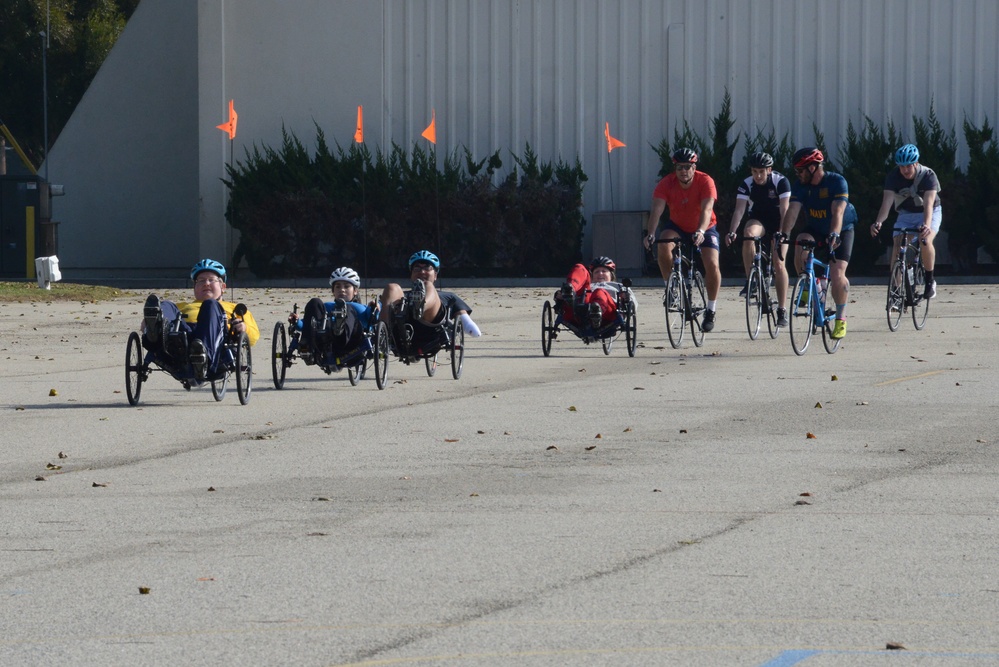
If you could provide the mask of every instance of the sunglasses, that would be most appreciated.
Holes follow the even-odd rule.
[[[692,164],[678,164],[674,166],[676,171],[687,171],[692,170],[696,167]]]

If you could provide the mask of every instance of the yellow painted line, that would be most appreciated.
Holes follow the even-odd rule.
[[[26,209],[26,241],[25,245],[26,255],[26,278],[30,280],[36,278],[34,259],[35,247],[35,207],[29,205]]]
[[[874,386],[877,387],[884,386],[906,381],[922,378],[945,372],[941,369],[916,375],[899,378],[875,384]]]

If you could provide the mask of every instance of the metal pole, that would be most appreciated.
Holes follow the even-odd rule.
[[[43,81],[43,158],[45,165],[44,173],[45,181],[48,182],[48,177],[49,167],[47,159],[48,145],[48,131],[47,86],[47,49],[48,35],[46,31],[40,33],[43,40],[42,49]]]

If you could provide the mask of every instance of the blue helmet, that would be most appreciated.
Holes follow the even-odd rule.
[[[192,267],[190,275],[192,281],[194,280],[198,274],[204,271],[210,271],[215,273],[221,278],[223,282],[226,280],[226,269],[220,262],[207,258],[199,261]]]
[[[899,166],[905,166],[917,163],[920,157],[918,148],[913,144],[906,144],[897,149],[894,155],[895,163]]]
[[[409,259],[408,265],[411,270],[413,265],[418,262],[425,262],[431,264],[435,270],[439,270],[440,262],[439,258],[433,253],[424,249],[413,254]]]

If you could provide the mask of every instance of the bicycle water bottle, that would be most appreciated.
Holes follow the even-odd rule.
[[[909,284],[912,285],[914,284],[914,268],[911,264],[907,268],[907,276]]]

